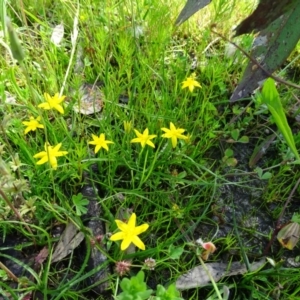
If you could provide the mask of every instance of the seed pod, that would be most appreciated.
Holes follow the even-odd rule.
[[[8,34],[10,42],[10,48],[14,58],[15,59],[20,63],[25,57],[23,50],[16,33],[11,22],[9,18],[6,19],[6,24],[8,32]]]

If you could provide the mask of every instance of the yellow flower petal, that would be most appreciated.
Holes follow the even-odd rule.
[[[42,108],[46,110],[50,110],[51,108],[49,104],[47,103],[42,103],[37,106],[40,108]]]
[[[121,244],[121,250],[123,251],[127,249],[130,245],[132,241],[132,238],[128,237],[124,238]]]
[[[110,240],[114,241],[123,240],[124,238],[124,233],[122,232],[118,232],[114,234],[110,237]]]
[[[58,104],[54,105],[53,108],[54,108],[59,112],[62,114],[64,114],[64,110],[62,106]]]
[[[165,132],[162,136],[162,137],[167,138],[171,138],[172,146],[174,149],[177,145],[177,139],[181,139],[186,140],[187,138],[188,137],[182,134],[185,130],[185,129],[180,128],[176,128],[174,124],[171,121],[170,123],[170,129],[166,128],[161,128],[161,130]]]
[[[128,224],[125,223],[119,220],[115,220],[116,223],[118,228],[122,231],[126,231],[128,228]]]
[[[42,156],[44,157],[35,164],[40,165],[46,163],[48,160],[47,156]],[[35,158],[37,158],[36,156]]]
[[[68,152],[66,151],[59,151],[60,148],[62,144],[60,143],[54,147],[46,143],[44,146],[45,150],[34,155],[33,157],[36,158],[42,158],[35,164],[39,165],[49,162],[51,167],[55,170],[56,168],[57,170],[57,161],[56,157],[64,156],[68,154]]]
[[[143,149],[146,145],[152,146],[151,147],[155,148],[155,146],[153,142],[150,140],[156,137],[158,136],[156,135],[149,135],[149,131],[148,128],[146,128],[143,133],[143,134],[138,131],[139,130],[134,129],[134,131],[137,136],[138,137],[133,139],[132,138],[131,143],[140,143]]]
[[[137,236],[134,236],[132,239],[132,243],[138,247],[139,249],[144,250],[145,250],[145,246],[141,239]]]
[[[44,95],[46,102],[44,102],[38,105],[39,108],[42,108],[46,110],[55,109],[62,114],[64,113],[64,110],[60,103],[63,102],[66,97],[67,96],[59,96],[59,93],[56,93],[52,98],[48,93],[44,93]]]
[[[39,117],[38,117],[35,119],[34,117],[30,117],[30,120],[28,121],[23,121],[22,124],[26,126],[27,126],[25,130],[24,131],[25,135],[26,134],[31,131],[35,131],[38,128],[44,128],[44,125],[43,125],[38,122],[42,119]]]
[[[43,151],[41,152],[40,152],[34,155],[33,157],[35,158],[39,158],[43,157],[47,155],[47,152]]]
[[[197,87],[201,88],[201,86],[199,82],[195,80],[195,76],[196,77],[194,73],[184,81],[182,83],[182,89],[187,88],[189,88],[190,92],[193,92],[194,88]]]
[[[146,224],[143,224],[139,226],[135,227],[135,232],[133,232],[137,235],[138,235],[146,231],[149,227],[149,225],[145,223]]]
[[[136,215],[134,212],[130,217],[127,224],[119,220],[115,220],[118,227],[121,231],[112,235],[109,240],[115,241],[122,240],[121,246],[121,250],[126,250],[129,246],[132,243],[142,250],[145,250],[145,246],[138,236],[140,234],[147,230],[150,226],[147,224],[143,224],[139,226],[136,227]]]
[[[95,151],[96,154],[101,148],[103,148],[107,151],[109,150],[108,145],[109,144],[113,144],[113,142],[108,140],[105,140],[105,134],[101,133],[99,136],[99,137],[93,134],[92,135],[93,141],[88,142],[89,144],[94,145],[96,146],[94,151]]]

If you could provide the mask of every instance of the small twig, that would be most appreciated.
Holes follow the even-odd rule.
[[[215,31],[211,28],[211,32],[212,32],[231,44],[241,51],[247,58],[251,60],[253,64],[260,68],[267,76],[272,78],[276,81],[285,85],[296,88],[296,89],[300,89],[300,86],[290,82],[286,81],[283,79],[276,76],[275,76],[263,67],[256,59],[252,57],[242,48],[238,45],[227,38],[221,34]]]
[[[25,26],[28,27],[28,25],[25,13],[24,5],[23,0],[20,0],[19,3],[20,8],[22,17],[22,20]]]
[[[15,273],[12,273],[1,261],[0,263],[0,268],[5,271],[8,276],[16,282],[18,283],[19,280],[18,279],[14,274]]]
[[[299,178],[289,196],[276,222],[276,225],[271,238],[269,242],[264,251],[263,255],[267,255],[268,252],[276,237],[276,236],[280,229],[280,223],[281,219],[283,216],[287,207],[289,204],[294,194],[300,183],[300,178]]]
[[[220,40],[220,37],[217,38],[209,43],[206,47],[202,52],[202,54],[205,54],[206,52],[209,48]]]

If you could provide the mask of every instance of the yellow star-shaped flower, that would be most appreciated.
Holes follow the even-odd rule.
[[[200,83],[196,80],[195,79],[196,76],[194,72],[193,74],[184,81],[182,83],[182,89],[187,88],[189,88],[190,92],[193,92],[194,88],[197,87],[201,88],[201,87]]]
[[[46,100],[46,102],[44,102],[38,105],[39,108],[42,108],[46,110],[55,109],[60,113],[63,114],[64,112],[64,108],[59,104],[62,103],[66,97],[67,96],[59,96],[59,93],[56,93],[52,98],[48,93],[44,93],[44,96]]]
[[[34,117],[30,117],[30,120],[28,121],[23,121],[22,124],[26,126],[27,126],[25,130],[24,131],[25,135],[26,134],[30,131],[34,131],[38,128],[44,128],[44,125],[40,124],[39,122],[41,119],[41,117],[37,117],[36,120]]]
[[[142,135],[138,130],[134,129],[135,135],[136,133],[137,138],[132,139],[131,142],[132,143],[141,143],[142,148],[144,148],[146,144],[154,148],[155,148],[155,146],[153,142],[150,140],[156,137],[158,136],[156,135],[149,135],[149,131],[148,128],[146,128],[143,133]]]
[[[146,223],[136,227],[136,215],[134,212],[130,217],[127,224],[119,220],[115,220],[116,223],[118,227],[121,231],[114,234],[110,237],[110,240],[113,241],[123,240],[121,244],[121,250],[126,250],[129,246],[132,243],[142,250],[145,250],[145,246],[141,239],[137,236],[144,232],[148,229],[149,225],[147,224]]]
[[[183,135],[182,133],[186,130],[181,128],[176,128],[174,124],[171,121],[170,123],[170,129],[166,128],[162,128],[160,129],[166,133],[162,135],[162,137],[167,138],[171,138],[173,148],[175,148],[177,144],[177,139],[182,139],[186,140],[188,137]]]
[[[46,143],[45,142],[45,147],[44,145],[45,150],[34,155],[33,157],[36,158],[42,158],[35,164],[39,165],[43,164],[49,161],[50,164],[53,169],[56,170],[57,168],[57,161],[56,157],[64,156],[65,155],[69,153],[66,151],[59,151],[60,147],[61,147],[62,143],[60,143],[55,146],[54,147]]]
[[[96,145],[95,149],[95,153],[96,153],[102,148],[103,148],[107,151],[109,150],[108,148],[108,144],[113,144],[113,142],[108,140],[105,140],[105,134],[102,133],[98,138],[96,135],[92,134],[93,141],[90,141],[89,144],[94,145]]]

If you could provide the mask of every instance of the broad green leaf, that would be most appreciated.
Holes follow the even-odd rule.
[[[284,110],[281,103],[280,98],[273,79],[269,78],[264,84],[261,95],[261,99],[262,103],[266,104],[269,110],[273,117],[278,128],[282,134],[288,145],[295,156],[299,160],[300,158],[296,147],[291,129],[287,121]]]
[[[294,8],[289,10],[280,18],[273,22],[257,36],[253,44],[253,47],[250,55],[258,61],[261,66],[271,74],[280,67],[290,54],[295,47],[300,38],[300,30],[296,30],[296,28],[300,28],[300,5],[294,5]],[[240,99],[249,97],[254,91],[268,75],[254,63],[250,61],[239,84],[236,88],[230,99],[231,103]]]

